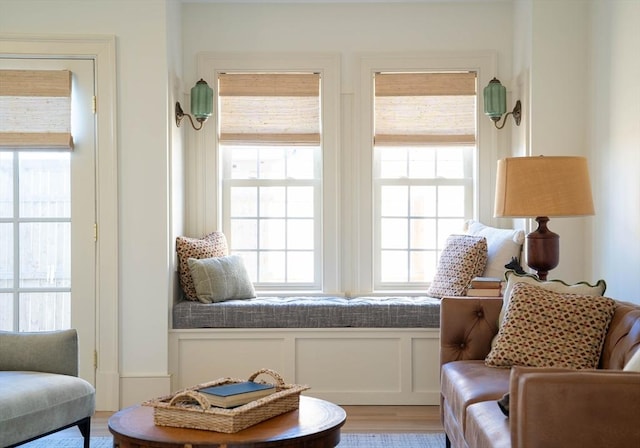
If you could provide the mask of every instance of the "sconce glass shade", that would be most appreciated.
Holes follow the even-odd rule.
[[[492,119],[492,120],[497,121],[506,113],[506,88],[502,85],[498,79],[494,77],[484,89],[483,91],[484,103],[484,113]]]
[[[191,114],[195,117],[198,122],[204,122],[212,115],[213,103],[213,91],[203,79],[200,79],[191,90]]]

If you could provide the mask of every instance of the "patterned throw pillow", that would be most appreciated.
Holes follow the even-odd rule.
[[[178,257],[180,284],[184,293],[186,298],[190,300],[197,300],[197,294],[193,282],[188,262],[189,258],[199,259],[216,257],[220,257],[228,255],[228,249],[225,235],[221,232],[216,231],[207,235],[201,239],[185,237],[181,236],[176,238],[176,250]]]
[[[440,298],[446,296],[461,296],[465,294],[470,282],[474,277],[481,276],[484,271],[487,261],[487,243],[485,237],[468,235],[449,235],[445,247],[440,256],[435,276],[427,292],[428,296]]]
[[[495,345],[485,360],[486,365],[496,367],[510,367],[514,365],[537,367],[554,367],[578,369],[592,369],[597,368],[605,336],[615,309],[615,300],[599,296],[555,293],[533,285],[519,283],[514,286],[510,302],[502,325],[499,330]]]

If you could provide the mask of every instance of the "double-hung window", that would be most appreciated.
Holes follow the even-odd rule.
[[[476,96],[476,72],[379,73],[374,74],[373,204],[374,222],[374,288],[378,290],[389,289],[416,289],[424,287],[433,278],[438,258],[447,236],[462,231],[464,220],[472,217],[474,210],[474,163],[477,151],[476,134],[477,101]]]
[[[322,176],[320,74],[312,72],[228,72],[218,74],[219,145],[221,164],[222,225],[233,253],[242,256],[250,276],[257,289],[284,289],[321,290],[322,262],[321,218],[322,214]]]

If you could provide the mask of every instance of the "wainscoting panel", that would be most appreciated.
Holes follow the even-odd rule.
[[[281,374],[287,383],[306,384],[312,388],[304,394],[346,405],[439,405],[439,329],[388,329],[337,328],[333,329],[221,329],[171,330],[169,339],[170,353],[169,361],[172,378],[172,391],[222,377],[245,378],[261,368],[270,368]]]

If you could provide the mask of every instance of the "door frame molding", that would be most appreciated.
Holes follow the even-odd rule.
[[[119,376],[118,297],[118,217],[117,134],[116,107],[117,103],[116,80],[116,47],[115,36],[107,35],[30,35],[0,33],[0,54],[4,57],[29,58],[44,57],[93,59],[95,66],[95,89],[97,100],[96,127],[96,216],[98,228],[98,236],[96,250],[96,308],[95,337],[97,354],[96,381],[96,410],[115,411],[119,409]]]

